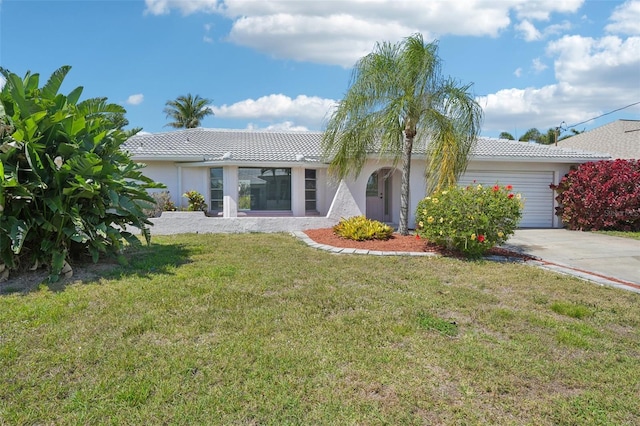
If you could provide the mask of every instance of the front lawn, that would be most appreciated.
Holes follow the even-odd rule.
[[[528,266],[427,257],[338,255],[316,250],[285,234],[218,235],[154,237],[154,245],[131,254],[131,265],[95,281],[0,296],[0,424],[239,424],[536,424],[640,424],[640,312],[638,294],[600,286]]]

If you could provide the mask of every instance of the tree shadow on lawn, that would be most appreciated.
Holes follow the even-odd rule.
[[[71,265],[73,269],[73,276],[69,278],[60,277],[59,281],[52,283],[48,282],[48,273],[47,269],[12,271],[8,280],[0,283],[0,296],[9,294],[20,293],[25,294],[38,290],[43,286],[54,292],[64,291],[67,286],[75,284],[96,284],[102,279],[109,279],[124,278],[128,276],[149,277],[153,275],[162,274],[173,275],[172,268],[191,262],[190,257],[192,253],[184,244],[152,244],[148,246],[132,247],[124,251],[120,259],[102,256],[97,264],[89,260],[81,261],[74,261]]]

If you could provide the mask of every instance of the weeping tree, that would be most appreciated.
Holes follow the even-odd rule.
[[[149,222],[142,210],[155,201],[147,193],[147,189],[163,187],[143,175],[140,170],[143,166],[132,161],[129,155],[119,149],[129,135],[122,127],[125,110],[121,106],[108,103],[106,98],[95,98],[79,101],[83,87],[78,87],[66,95],[57,93],[71,67],[65,66],[55,71],[43,86],[39,86],[39,74],[27,73],[24,78],[0,68],[6,82],[0,93],[0,280],[12,269],[48,267],[51,281],[56,281],[61,273],[71,274],[73,260],[89,255],[96,263],[102,254],[119,256],[126,244],[139,245],[139,238],[126,230],[129,225],[139,228],[149,243]]]
[[[190,93],[185,96],[179,96],[174,100],[170,100],[166,102],[164,111],[167,118],[173,119],[166,125],[175,128],[196,128],[200,126],[202,120],[209,115],[214,115],[209,106],[212,100],[202,98],[198,95],[192,96]]]
[[[462,84],[442,74],[437,42],[425,43],[421,34],[415,34],[398,43],[378,43],[373,52],[360,59],[354,67],[349,89],[330,117],[323,135],[322,142],[324,156],[330,160],[330,172],[341,178],[353,173],[358,176],[369,154],[376,151],[382,156],[391,156],[395,165],[401,161],[401,207],[398,233],[408,235],[409,182],[412,151],[419,146],[426,148],[427,164],[425,171],[428,193],[434,192],[455,184],[458,178],[466,169],[470,152],[480,130],[483,111],[470,92],[471,84]]]

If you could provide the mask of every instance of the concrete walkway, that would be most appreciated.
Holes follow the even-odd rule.
[[[538,259],[534,264],[554,271],[572,275],[604,285],[612,286],[640,293],[640,241],[628,238],[616,237],[590,232],[571,231],[564,229],[520,229],[513,235],[503,247],[516,251],[526,253]]]

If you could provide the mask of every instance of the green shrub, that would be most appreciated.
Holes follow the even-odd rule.
[[[153,192],[151,195],[155,202],[154,208],[146,209],[144,210],[146,217],[160,217],[163,211],[176,211],[177,209],[175,205],[171,199],[170,191]]]
[[[149,222],[143,210],[150,207],[154,200],[147,194],[147,189],[163,187],[141,174],[142,165],[132,162],[128,154],[120,150],[121,145],[135,131],[123,131],[125,109],[118,105],[107,103],[106,98],[93,98],[78,102],[82,92],[82,86],[65,95],[57,93],[71,67],[65,66],[55,71],[44,86],[39,87],[39,74],[27,73],[24,79],[4,69],[0,70],[6,81],[0,93],[0,263],[14,270],[21,266],[50,265],[50,281],[58,280],[61,271],[70,272],[69,262],[73,258],[89,254],[96,263],[101,253],[118,255],[126,243],[140,245],[139,239],[125,229],[130,225],[139,228],[149,243]]]
[[[371,240],[387,240],[393,235],[393,228],[381,222],[369,219],[364,216],[356,216],[346,219],[342,219],[338,224],[333,227],[334,233],[344,238],[358,241]]]
[[[204,196],[197,191],[191,190],[182,195],[188,199],[188,206],[187,211],[207,211],[208,209],[205,200]]]
[[[416,215],[418,235],[434,243],[452,250],[458,251],[469,257],[479,257],[491,248],[506,241],[514,232],[522,215],[522,204],[520,194],[515,194],[511,185],[501,186],[496,184],[492,187],[485,187],[481,185],[464,187],[453,187],[438,194],[424,199],[419,202]]]

